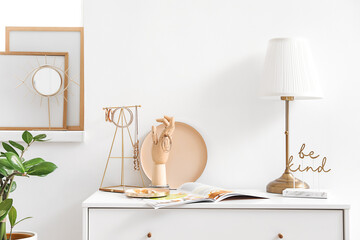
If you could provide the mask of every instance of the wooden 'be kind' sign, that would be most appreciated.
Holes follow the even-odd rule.
[[[295,172],[299,171],[300,172],[309,172],[309,171],[321,173],[322,172],[326,173],[331,171],[331,169],[326,169],[326,164],[327,158],[325,157],[322,158],[321,165],[320,165],[316,168],[313,166],[303,166],[299,164],[297,167],[298,168],[292,168],[295,167],[293,161],[293,156],[290,156],[289,161],[289,167],[290,171]],[[308,158],[314,160],[314,159],[318,159],[321,156],[319,155],[315,155],[314,151],[311,151],[307,154],[304,153],[305,148],[305,144],[302,144],[302,145],[298,154],[301,159]]]

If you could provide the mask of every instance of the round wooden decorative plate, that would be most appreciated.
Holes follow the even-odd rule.
[[[170,188],[177,188],[187,182],[194,182],[200,177],[204,170],[207,162],[207,150],[205,142],[199,132],[189,125],[181,122],[175,122],[175,131],[172,140],[172,147],[168,161],[166,165],[167,180]],[[151,131],[145,138],[142,144],[140,156],[143,169],[147,177],[151,180],[153,164],[151,153],[152,143]],[[164,128],[164,124],[157,126],[157,132],[160,133]]]

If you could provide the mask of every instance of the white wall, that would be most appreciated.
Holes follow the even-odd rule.
[[[32,215],[34,219],[23,223],[20,228],[38,231],[42,239],[81,239],[81,201],[97,189],[108,152],[113,129],[104,122],[102,106],[114,105],[143,104],[140,118],[141,135],[144,136],[156,118],[166,113],[197,128],[206,140],[209,155],[208,164],[199,182],[229,187],[264,189],[267,183],[280,175],[283,168],[284,154],[283,125],[284,107],[282,102],[262,100],[256,95],[268,38],[282,36],[301,36],[309,39],[317,62],[326,98],[318,101],[296,101],[291,106],[291,152],[295,155],[303,142],[320,154],[328,157],[328,164],[333,170],[329,175],[321,177],[322,186],[331,189],[352,203],[351,222],[352,240],[360,237],[360,231],[356,226],[360,221],[360,194],[357,190],[359,164],[358,158],[360,119],[358,95],[360,74],[357,70],[360,52],[360,2],[353,0],[305,0],[299,1],[277,0],[270,1],[264,0],[243,1],[233,0],[154,0],[150,1],[86,0],[84,4],[85,44],[85,89],[86,93],[85,106],[86,141],[81,144],[39,144],[29,154],[40,155],[58,164],[59,168],[55,173],[45,179],[23,179],[19,181],[19,188],[14,195],[20,216]],[[53,14],[33,25],[56,25],[67,17],[63,10],[60,15]],[[19,25],[32,21],[32,15],[27,15]],[[12,8],[9,18],[17,16],[16,8]],[[68,1],[68,9],[73,9]]]
[[[12,1],[0,0],[0,8],[1,12],[0,17],[0,33],[2,37],[0,39],[0,51],[5,51],[5,26],[48,26],[55,27],[80,26],[83,24],[82,7],[82,0],[62,0],[58,2],[54,0],[51,1],[47,0],[30,0],[32,1],[22,0]]]

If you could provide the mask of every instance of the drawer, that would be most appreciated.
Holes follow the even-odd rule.
[[[151,239],[158,240],[179,240],[192,239],[196,240],[209,239],[236,239],[277,240],[279,232],[283,235],[283,239],[292,240],[343,240],[343,210],[268,210],[258,209],[254,210],[250,209],[157,209],[95,209],[89,208],[89,240],[144,240],[148,239],[147,234],[151,232]]]

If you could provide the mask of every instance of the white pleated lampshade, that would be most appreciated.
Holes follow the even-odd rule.
[[[263,75],[263,79],[261,87],[262,95],[268,97],[278,98],[282,96],[292,96],[296,99],[313,99],[322,98],[322,93],[315,68],[310,49],[308,45],[307,40],[303,39],[285,38],[277,38],[269,40],[265,62]]]

